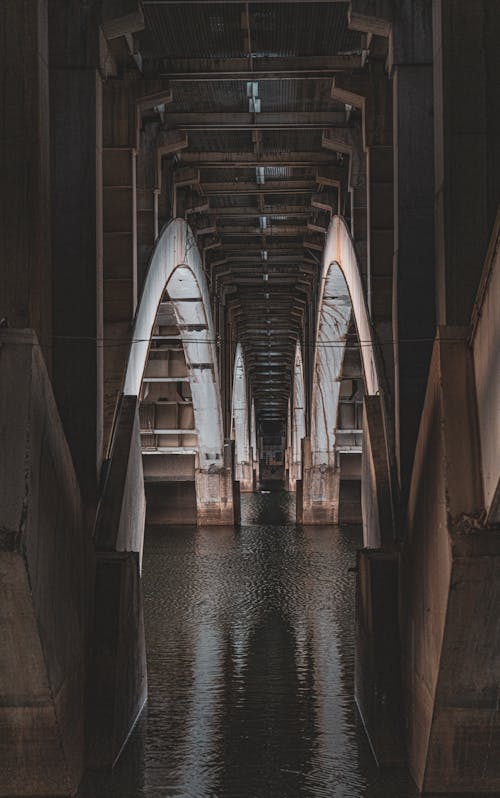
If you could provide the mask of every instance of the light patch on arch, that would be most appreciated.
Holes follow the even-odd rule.
[[[246,376],[244,356],[243,350],[239,342],[236,347],[233,382],[232,403],[232,412],[235,447],[235,458],[236,470],[240,464],[250,463],[250,436]]]

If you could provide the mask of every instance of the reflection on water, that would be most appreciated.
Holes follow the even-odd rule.
[[[88,774],[80,798],[340,798],[413,798],[415,793],[404,773],[380,774],[374,765],[355,714],[353,698],[353,632],[354,554],[361,541],[357,530],[326,527],[297,527],[293,522],[293,499],[286,493],[243,496],[241,528],[149,530],[145,538],[144,583],[149,672],[149,703],[119,764],[111,774]]]

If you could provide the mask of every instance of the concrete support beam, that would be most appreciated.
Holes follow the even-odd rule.
[[[486,523],[491,524],[500,524],[500,464],[498,456],[498,442],[500,438],[500,380],[498,376],[500,372],[500,315],[498,311],[498,298],[500,294],[500,208],[499,208],[474,309],[471,343],[473,353],[479,429],[481,446],[481,469],[486,516]]]
[[[64,436],[47,372],[36,336],[31,330],[1,330],[0,335],[0,383],[10,389],[0,391],[0,485],[0,635],[4,643],[0,648],[0,734],[1,746],[0,795],[67,796],[76,793],[84,768],[84,690],[86,657],[85,646],[89,632],[86,600],[91,591],[91,542],[85,531],[84,513],[70,452]]]
[[[105,342],[103,353],[104,385],[104,444],[108,444],[118,396],[121,390],[128,352],[131,325],[137,301],[137,235],[136,180],[136,150],[126,147],[108,147],[103,150],[103,326]]]
[[[7,0],[0,6],[0,69],[3,76],[0,91],[0,104],[3,110],[0,123],[0,171],[2,175],[0,245],[0,318],[7,318],[11,327],[36,329],[49,369],[51,356],[51,301],[50,210],[50,159],[47,0],[25,3]]]
[[[394,171],[394,223],[393,328],[395,371],[395,435],[399,480],[403,497],[407,495],[417,434],[424,397],[435,326],[434,177],[433,75],[432,58],[432,28],[431,9],[429,3],[406,1],[396,4],[393,26]]]
[[[392,338],[392,283],[393,261],[393,232],[392,91],[391,81],[376,69],[359,75],[344,76],[340,75],[334,78],[332,89],[332,98],[348,103],[362,111],[362,125],[363,147],[366,152],[367,215],[366,219],[367,241],[367,297],[372,319],[381,350],[389,402],[393,399],[394,368]],[[363,227],[363,215],[358,212],[358,219]]]
[[[99,32],[90,8],[75,2],[49,0],[49,11],[52,209],[53,315],[54,344],[53,349],[53,386],[84,497],[92,504],[95,500],[103,450],[102,275],[102,173],[101,80],[99,72]]]
[[[144,14],[139,0],[104,0],[102,11],[101,27],[105,36],[109,40],[139,31],[144,28]]]
[[[498,587],[500,576],[500,549],[498,532],[483,528],[484,499],[482,489],[472,356],[467,340],[468,328],[440,327],[433,351],[429,379],[417,444],[408,511],[408,537],[403,554],[402,584],[404,675],[410,769],[419,789],[432,794],[465,792],[479,796],[500,791],[500,771],[498,758],[490,755],[500,744],[500,717],[498,709],[498,646],[493,644],[500,613]]]
[[[391,0],[352,0],[349,4],[348,14],[349,26],[352,30],[357,30],[377,36],[387,37],[390,35],[393,10],[393,5]]]
[[[159,123],[146,123],[141,130],[136,164],[137,176],[137,277],[138,293],[140,294],[155,241],[159,233],[158,205],[159,191],[157,186],[156,163],[156,152]]]
[[[341,215],[350,215],[351,231],[355,244],[361,275],[366,286],[368,268],[367,215],[366,157],[362,139],[362,129],[358,126],[346,129],[332,129],[323,131],[322,144],[324,148],[348,155],[349,159],[349,173],[348,177],[349,199],[349,205],[346,209],[344,198],[339,191],[339,207],[337,212]]]
[[[196,490],[197,522],[199,526],[233,525],[236,520],[236,512],[233,506],[233,482],[231,469],[225,468],[213,473],[199,469],[196,470],[195,478]]]
[[[304,462],[302,481],[302,515],[299,523],[321,525],[331,524],[336,525],[339,521],[340,481],[340,470],[332,466],[308,466]]]
[[[500,17],[496,4],[490,0],[459,0],[452,4],[438,0],[433,4],[434,66],[434,103],[436,168],[435,179],[437,305],[438,323],[443,324],[468,324],[500,198],[500,105],[498,101],[498,42],[500,38]],[[472,186],[475,202],[469,202]]]
[[[235,477],[239,484],[241,493],[252,493],[254,488],[253,479],[253,467],[251,462],[241,462],[236,465],[235,472]]]

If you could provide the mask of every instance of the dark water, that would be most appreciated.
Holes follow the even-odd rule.
[[[360,541],[358,530],[327,527],[295,527],[292,498],[284,493],[241,497],[243,522],[240,529],[157,529],[147,532],[144,559],[144,582],[150,701],[121,759],[112,774],[88,774],[80,798],[395,798],[413,798],[416,794],[404,772],[380,773],[375,766],[356,716],[353,699],[354,575],[351,570]]]

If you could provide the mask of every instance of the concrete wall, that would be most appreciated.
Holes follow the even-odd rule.
[[[404,549],[403,577],[401,582],[404,670],[410,770],[418,786],[428,793],[469,793],[479,795],[500,791],[500,761],[490,753],[500,747],[500,722],[497,697],[500,662],[498,647],[495,643],[500,606],[498,587],[500,544],[499,536],[482,526],[483,505],[472,357],[467,341],[468,328],[440,328],[434,347],[414,466],[408,516],[408,539]]]
[[[0,762],[0,795],[67,795],[75,792],[84,768],[84,687],[85,641],[88,629],[86,600],[92,576],[90,539],[85,534],[81,501],[75,473],[36,336],[29,330],[0,331],[0,384],[10,388],[0,392],[0,417],[9,421],[0,426],[0,565],[2,587],[0,605]]]
[[[475,310],[473,341],[473,354],[481,450],[481,467],[485,505],[489,523],[500,523],[500,459],[499,455],[500,427],[500,317],[498,305],[500,293],[500,211],[499,209],[486,261]]]

